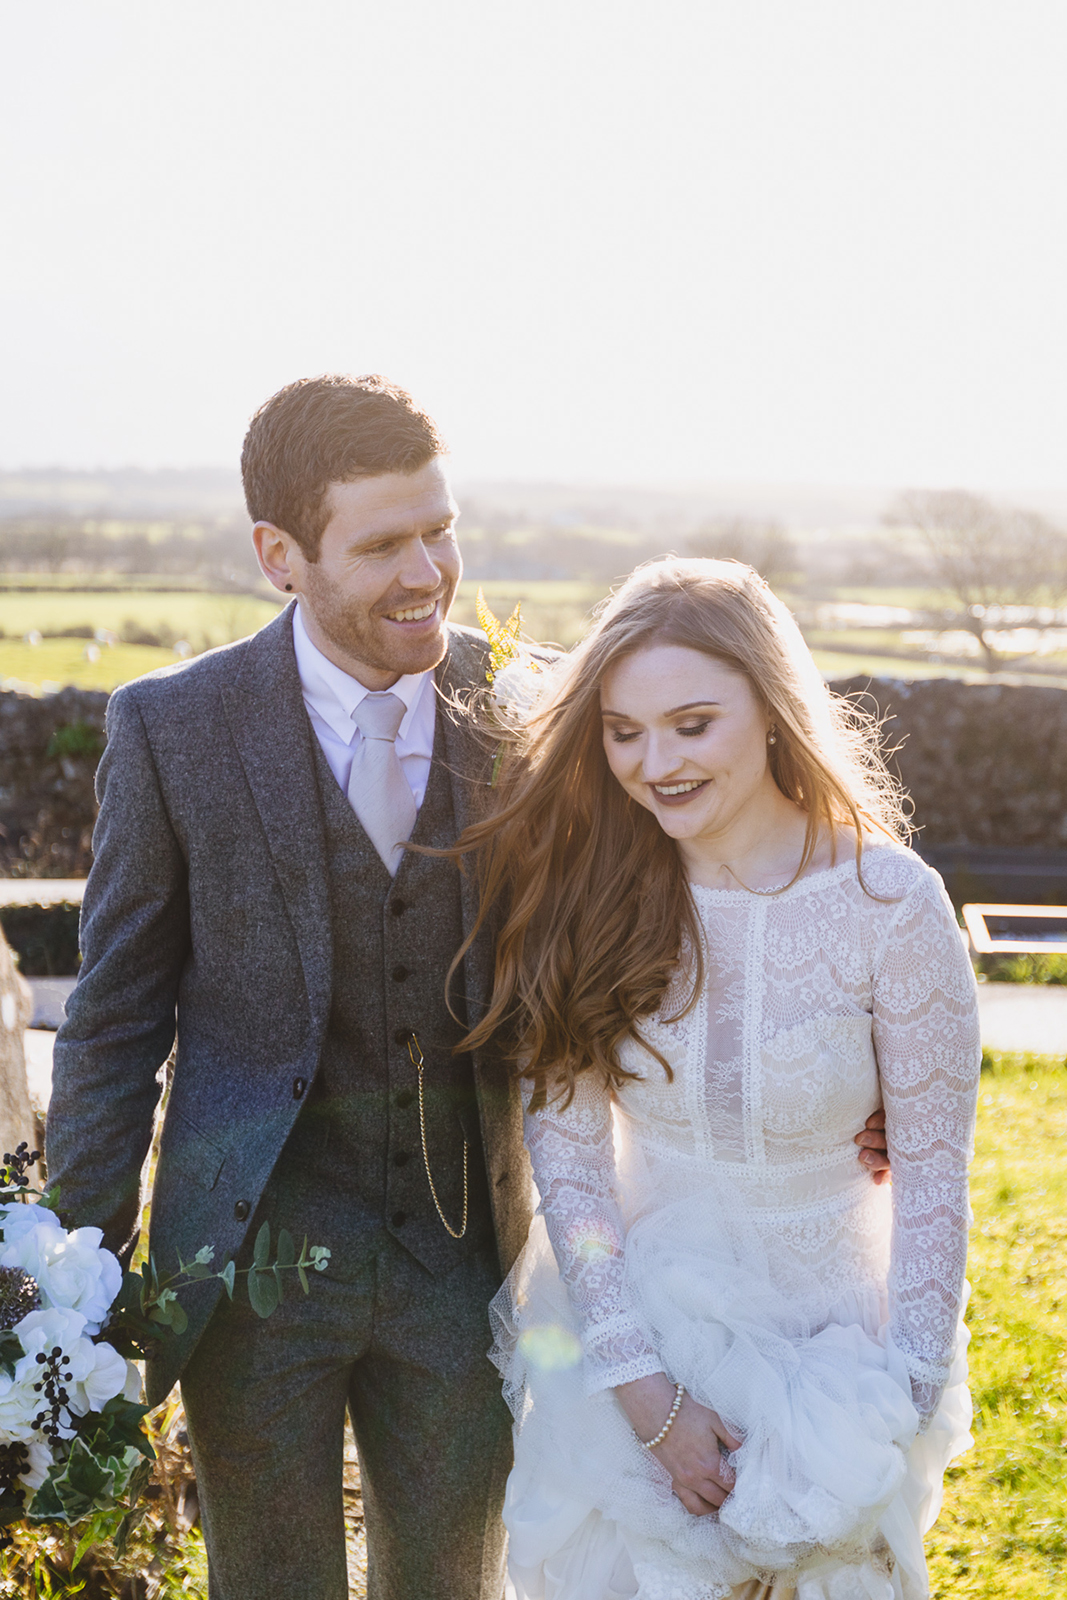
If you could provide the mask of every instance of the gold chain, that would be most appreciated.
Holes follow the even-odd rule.
[[[467,1230],[468,1214],[468,1144],[465,1136],[463,1142],[463,1216],[461,1229],[457,1232],[449,1223],[442,1209],[431,1172],[427,1143],[424,1101],[424,1057],[416,1036],[413,1032],[408,1039],[409,1056],[418,1073],[418,1102],[421,1138],[425,1169],[431,1193],[439,1217],[449,1236],[458,1240],[463,1238]]]

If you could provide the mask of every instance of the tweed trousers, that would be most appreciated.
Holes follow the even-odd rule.
[[[501,1600],[504,1587],[503,1496],[512,1454],[510,1416],[488,1357],[487,1305],[500,1281],[495,1252],[474,1252],[449,1273],[433,1276],[383,1230],[375,1251],[349,1282],[316,1274],[310,1297],[292,1291],[269,1319],[259,1320],[242,1295],[218,1307],[182,1378],[182,1390],[209,1543],[209,1600],[263,1600],[266,1595],[306,1600],[344,1600],[348,1595],[342,1489],[344,1416],[348,1407],[359,1455],[368,1551],[368,1600]]]

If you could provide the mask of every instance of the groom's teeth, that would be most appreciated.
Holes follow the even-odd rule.
[[[701,786],[704,780],[694,780],[674,785],[653,785],[656,792],[662,795],[667,796],[688,792]]]
[[[425,605],[388,614],[390,620],[394,620],[404,622],[408,621],[423,620],[431,616],[436,607],[436,601]]]

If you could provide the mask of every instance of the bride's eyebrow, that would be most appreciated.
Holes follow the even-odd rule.
[[[718,707],[722,704],[713,700],[703,700],[687,703],[662,714],[668,717],[678,715],[688,711],[700,708]],[[601,707],[602,718],[609,718],[626,721],[632,721],[639,720],[625,714]]]

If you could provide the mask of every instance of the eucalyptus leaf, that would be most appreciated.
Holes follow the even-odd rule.
[[[310,1289],[308,1279],[304,1266],[298,1262],[297,1270],[299,1281],[305,1295],[309,1295]]]
[[[276,1261],[278,1266],[284,1268],[293,1266],[296,1260],[295,1246],[291,1235],[286,1229],[280,1229],[278,1236],[276,1251]]]
[[[271,1235],[269,1222],[264,1221],[257,1235],[254,1247],[254,1264],[256,1268],[263,1268],[267,1266],[269,1260]]]
[[[229,1297],[232,1301],[233,1296],[236,1270],[234,1260],[230,1259],[219,1274],[219,1276],[225,1287]]]
[[[261,1272],[254,1269],[248,1275],[248,1290],[250,1302],[255,1312],[262,1318],[270,1316],[277,1306],[278,1302],[277,1288],[273,1272],[269,1270]]]

